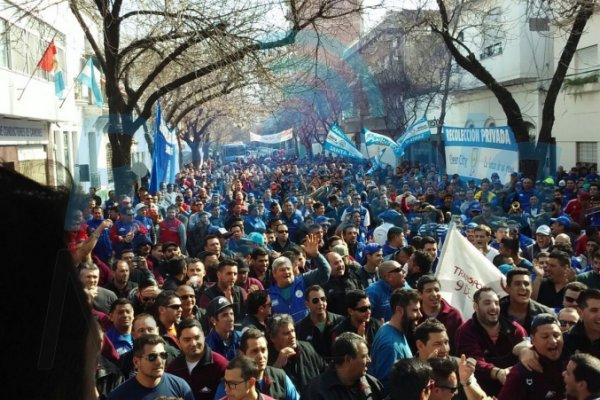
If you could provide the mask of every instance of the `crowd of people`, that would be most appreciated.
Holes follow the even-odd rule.
[[[600,239],[597,228],[600,221],[599,177],[594,167],[579,166],[539,181],[515,172],[506,183],[495,174],[478,182],[440,173],[435,165],[403,164],[367,175],[363,164],[320,156],[309,161],[274,158],[268,161],[252,159],[222,166],[209,159],[201,168],[185,167],[174,182],[164,183],[154,192],[138,186],[133,197],[119,196],[112,190],[104,200],[92,187],[86,196],[71,196],[67,229],[67,246],[88,301],[101,345],[95,351],[95,389],[99,398],[128,399],[182,398],[187,399],[447,399],[456,397],[466,399],[583,399],[600,398]],[[438,257],[448,227],[460,230],[506,277],[506,296],[484,285],[473,294],[473,315],[464,315],[443,296],[435,271],[445,267]]]

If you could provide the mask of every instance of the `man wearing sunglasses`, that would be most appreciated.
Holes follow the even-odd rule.
[[[176,324],[181,320],[182,312],[182,304],[180,299],[174,291],[167,290],[162,292],[157,296],[155,304],[156,305],[155,309],[156,311],[155,316],[159,329],[159,334],[171,345],[179,349],[179,345],[177,338]]]
[[[328,311],[328,300],[322,287],[318,285],[313,285],[306,290],[305,299],[305,303],[310,313],[295,325],[297,338],[311,343],[317,352],[327,358],[331,353],[331,336],[333,327],[343,320],[343,316]]]
[[[134,341],[133,348],[133,361],[137,374],[109,393],[108,400],[151,399],[149,398],[170,397],[181,398],[185,400],[195,400],[191,389],[187,382],[180,378],[165,372],[165,365],[168,355],[165,349],[165,342],[163,338],[157,335],[150,334],[142,336]]]
[[[406,283],[404,273],[401,266],[398,262],[391,260],[386,260],[378,268],[379,280],[371,284],[365,290],[369,297],[373,311],[373,318],[389,321],[393,313],[390,304],[390,299],[393,290],[404,287],[409,288]]]
[[[381,322],[371,317],[371,304],[368,296],[363,290],[355,289],[347,292],[345,300],[346,311],[348,316],[332,329],[332,342],[340,335],[344,332],[353,332],[364,338],[370,350],[376,333],[381,326]]]

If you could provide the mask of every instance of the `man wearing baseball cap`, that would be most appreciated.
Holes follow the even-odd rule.
[[[531,261],[541,252],[545,252],[550,253],[553,247],[553,240],[551,232],[551,228],[547,225],[541,225],[536,229],[535,236],[535,242],[527,247],[525,253],[526,258]]]
[[[235,330],[233,305],[223,296],[218,296],[211,300],[207,308],[207,315],[211,329],[206,339],[206,344],[215,352],[230,360],[235,357],[240,347],[241,334]]]

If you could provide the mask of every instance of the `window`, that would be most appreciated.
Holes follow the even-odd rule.
[[[576,142],[576,149],[577,153],[576,156],[576,162],[596,164],[598,161],[598,153],[597,142]]]
[[[576,50],[574,58],[574,68],[576,73],[581,72],[589,71],[591,69],[597,68],[598,64],[598,46],[596,45],[587,47]]]
[[[10,37],[8,28],[7,21],[0,19],[0,67],[10,67]]]

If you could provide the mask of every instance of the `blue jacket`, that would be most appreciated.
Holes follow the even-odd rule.
[[[295,278],[290,287],[283,290],[289,291],[289,298],[287,301],[282,294],[282,290],[274,283],[269,289],[269,294],[271,298],[273,314],[288,314],[292,316],[294,322],[298,322],[307,315],[308,311],[305,305],[304,295],[306,288],[316,284],[323,286],[328,282],[331,271],[331,267],[323,255],[319,254],[315,259],[317,268],[307,272]]]
[[[369,285],[365,290],[371,303],[372,309],[372,318],[377,319],[384,318],[385,321],[389,321],[391,317],[391,312],[390,299],[392,292],[391,286],[383,279],[380,279]]]

